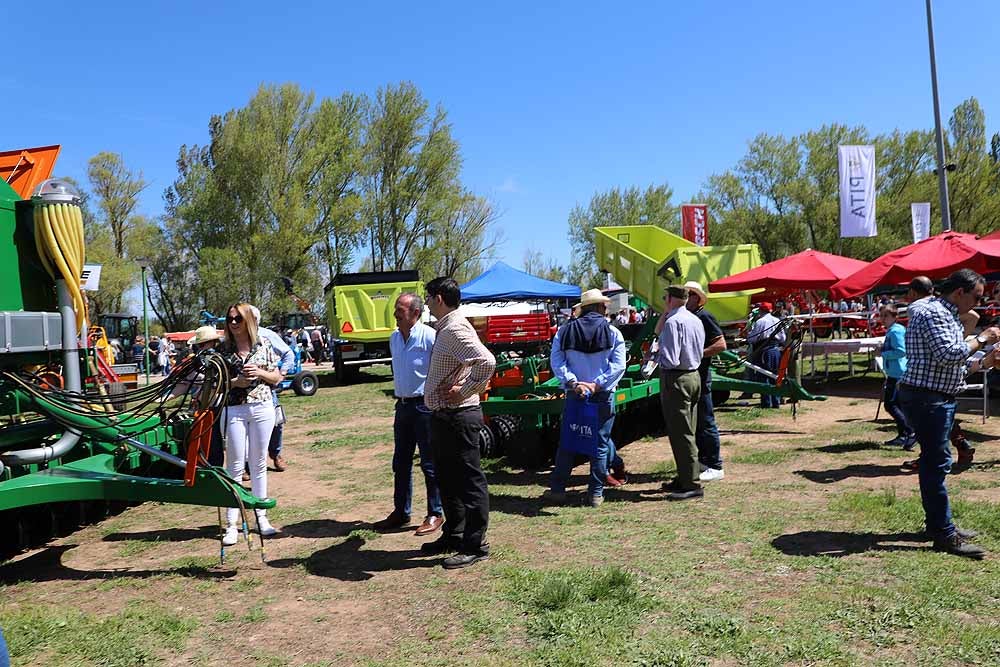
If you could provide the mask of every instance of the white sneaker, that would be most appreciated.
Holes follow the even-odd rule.
[[[724,479],[724,471],[721,469],[706,468],[699,476],[699,481],[706,482]]]
[[[222,544],[225,546],[232,546],[237,544],[239,540],[239,529],[235,526],[229,526],[226,530],[222,539]]]
[[[267,537],[275,535],[278,531],[271,524],[265,515],[258,515],[258,522],[261,535]]]

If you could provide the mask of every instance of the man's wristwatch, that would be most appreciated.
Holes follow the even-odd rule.
[[[976,336],[976,340],[980,348],[981,348],[987,345],[989,341],[987,337],[981,333]]]

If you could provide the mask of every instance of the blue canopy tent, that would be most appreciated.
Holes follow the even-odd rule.
[[[497,262],[494,266],[480,276],[461,286],[462,302],[491,302],[554,299],[579,299],[581,292],[579,287],[540,278],[514,268],[503,262]]]

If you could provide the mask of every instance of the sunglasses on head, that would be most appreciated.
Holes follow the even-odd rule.
[[[235,316],[231,316],[227,317],[227,321],[232,324],[234,323],[237,324],[243,322],[243,316],[239,314]]]

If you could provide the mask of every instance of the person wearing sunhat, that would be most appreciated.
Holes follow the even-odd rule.
[[[697,409],[697,420],[695,436],[700,470],[699,480],[703,482],[719,480],[724,478],[719,431],[715,420],[711,384],[711,358],[726,350],[726,342],[721,328],[715,317],[705,308],[707,297],[699,282],[689,281],[683,286],[690,291],[686,306],[701,322],[705,335],[703,357],[698,370],[701,384],[701,393]]]
[[[222,336],[214,326],[208,325],[197,328],[194,335],[187,340],[187,344],[192,353],[196,354],[206,349],[215,349],[222,340]],[[216,419],[213,427],[208,458],[209,465],[220,466],[224,465],[224,454],[225,450],[218,419]],[[203,379],[202,375],[194,370],[190,375],[176,385],[172,396],[176,396],[193,390],[198,390]]]
[[[688,288],[673,284],[667,290],[665,308],[655,328],[658,339],[657,361],[660,375],[660,402],[677,471],[677,478],[664,485],[669,500],[685,500],[704,496],[698,480],[696,438],[697,409],[701,392],[701,383],[698,373],[704,354],[705,331],[701,321],[685,307],[689,297]]]
[[[553,373],[558,377],[565,391],[567,409],[575,401],[589,401],[598,405],[598,439],[596,455],[590,458],[590,474],[588,486],[589,506],[597,508],[603,503],[605,485],[619,485],[622,480],[609,474],[609,467],[624,478],[624,464],[614,451],[611,435],[615,414],[614,405],[616,388],[626,370],[626,354],[624,338],[620,331],[609,323],[606,317],[610,300],[597,288],[582,293],[580,303],[573,307],[580,309],[580,316],[561,327],[553,339],[550,365]],[[565,489],[573,464],[575,454],[561,446],[557,451],[555,465],[546,497],[553,502],[560,503],[566,501]]]
[[[763,313],[754,323],[747,337],[749,344],[753,346],[754,352],[754,360],[756,364],[773,373],[777,373],[780,364],[782,347],[786,339],[786,335],[779,319],[772,314],[772,304],[768,302],[763,302],[757,305]],[[761,408],[780,408],[780,397],[774,394],[762,394],[760,404]],[[766,376],[760,376],[760,381],[773,385],[776,381]]]

